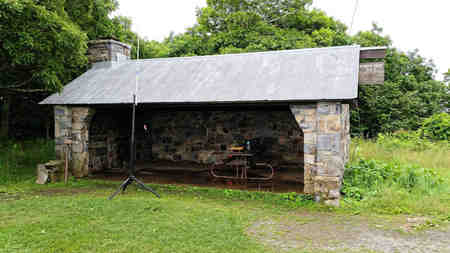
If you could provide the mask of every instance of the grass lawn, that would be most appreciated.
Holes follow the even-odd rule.
[[[258,219],[280,215],[299,206],[310,206],[305,208],[313,209],[328,208],[315,206],[311,200],[293,202],[284,200],[284,195],[265,193],[251,195],[245,192],[190,187],[154,186],[162,195],[161,199],[155,198],[152,194],[130,187],[125,194],[119,195],[111,201],[107,200],[108,195],[115,189],[117,183],[84,180],[71,184],[68,189],[63,185],[34,186],[30,184],[16,185],[15,191],[1,188],[0,201],[0,252],[271,252],[244,233],[249,223]]]
[[[360,201],[343,198],[341,208],[331,208],[313,202],[310,197],[288,193],[282,194],[264,193],[183,186],[161,185],[152,185],[163,197],[158,199],[150,193],[139,190],[132,185],[124,195],[118,195],[112,202],[106,199],[118,186],[118,182],[86,180],[71,181],[69,185],[60,184],[34,185],[34,164],[51,155],[52,145],[46,145],[44,149],[18,145],[9,153],[0,153],[0,180],[0,252],[278,252],[284,245],[272,246],[285,239],[297,242],[312,235],[323,236],[322,241],[329,244],[327,228],[338,236],[353,228],[358,228],[351,234],[342,237],[350,242],[362,231],[375,237],[383,234],[379,227],[386,230],[388,234],[403,228],[408,217],[427,217],[427,222],[418,225],[419,230],[446,226],[450,220],[450,150],[444,144],[422,152],[399,148],[393,151],[370,141],[365,141],[353,146],[352,153],[365,158],[389,162],[395,160],[435,169],[444,180],[442,186],[428,193],[407,191],[393,187],[385,187]],[[349,252],[331,247],[328,251],[308,250],[300,247],[291,252]],[[302,234],[295,233],[309,224],[308,231]],[[446,234],[437,234],[434,238],[448,238]],[[426,238],[423,245],[433,245]],[[42,142],[35,145],[42,148]],[[269,231],[259,231],[260,227]],[[372,252],[367,249],[359,252]],[[257,230],[249,233],[253,227]]]

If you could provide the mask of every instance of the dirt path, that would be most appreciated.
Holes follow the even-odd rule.
[[[399,252],[422,253],[450,253],[450,228],[436,228],[418,232],[414,227],[424,224],[427,219],[400,217],[389,218],[352,216],[342,216],[333,214],[303,213],[294,213],[276,220],[263,220],[255,223],[249,227],[248,233],[262,243],[279,251],[312,250],[329,252],[370,252],[395,253]]]

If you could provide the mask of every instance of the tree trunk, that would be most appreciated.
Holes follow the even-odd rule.
[[[1,110],[0,121],[1,119],[0,126],[0,138],[5,138],[6,140],[9,136],[9,121],[10,107],[12,98],[11,95],[7,95],[3,97],[3,103],[0,110]]]

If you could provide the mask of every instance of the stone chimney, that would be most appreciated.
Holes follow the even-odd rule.
[[[95,63],[104,62],[100,65],[105,65],[107,63],[111,63],[106,65],[111,65],[112,63],[116,63],[122,61],[129,60],[130,58],[131,46],[127,44],[111,39],[101,39],[99,40],[93,40],[88,42],[88,58],[90,63],[95,65],[99,65]]]

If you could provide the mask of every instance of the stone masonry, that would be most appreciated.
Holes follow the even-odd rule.
[[[54,106],[55,132],[55,146],[56,158],[59,160],[65,160],[65,141],[71,140],[72,128],[72,111],[70,107],[64,106]]]
[[[61,160],[65,160],[64,146],[69,144],[70,148],[70,172],[76,177],[83,177],[88,175],[89,171],[88,165],[89,161],[88,143],[89,135],[89,124],[94,112],[93,108],[85,107],[55,106],[55,147],[57,159]]]
[[[336,102],[320,102],[315,104],[301,105],[291,105],[291,110],[294,115],[297,122],[304,132],[305,168],[305,185],[304,189],[305,193],[314,194],[317,200],[322,201],[329,205],[339,205],[340,191],[345,165],[348,160],[348,148],[350,139],[349,132],[349,105]]]
[[[93,115],[95,111],[91,108],[87,107],[73,107],[72,110],[72,158],[71,165],[73,172],[74,176],[79,177],[87,176],[89,172],[89,166],[88,168],[89,160],[88,144],[89,136],[89,125]]]
[[[150,116],[145,122],[151,127],[151,149],[146,149],[143,142],[137,150],[148,150],[154,158],[175,161],[181,160],[199,162],[203,161],[202,154],[206,151],[226,151],[231,144],[243,144],[247,140],[253,140],[258,143],[253,146],[258,150],[258,160],[267,161],[276,166],[281,165],[296,166],[296,170],[301,173],[303,169],[303,133],[296,123],[288,108],[277,109],[267,108],[263,110],[241,108],[237,109],[219,110],[185,111],[157,111],[146,114]],[[143,137],[138,128],[137,136]],[[141,157],[150,157],[150,154],[146,154]]]
[[[100,111],[96,111],[96,114],[91,122],[89,132],[89,171],[94,172],[101,171],[105,169],[120,168],[124,165],[120,163],[119,158],[120,151],[118,147],[128,148],[128,143],[121,143],[118,123],[111,114]],[[128,140],[127,136],[123,136]]]
[[[89,47],[88,48],[88,58],[90,63],[105,62],[117,62],[117,61],[130,59],[130,52],[131,46],[114,40],[106,39],[104,40],[93,40],[88,42]]]
[[[312,172],[315,171],[316,162],[317,146],[317,129],[316,104],[303,104],[301,105],[291,105],[290,107],[291,111],[295,118],[299,126],[303,130],[304,138],[304,192],[308,194],[314,194],[314,185],[313,181]]]

